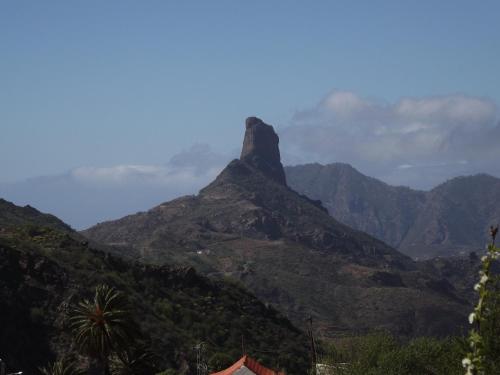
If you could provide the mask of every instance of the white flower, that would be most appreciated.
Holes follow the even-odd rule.
[[[488,280],[488,276],[486,275],[482,275],[480,281],[481,284],[485,284]]]
[[[470,324],[473,324],[474,320],[475,322],[476,315],[475,313],[471,313],[468,318]]]
[[[474,289],[475,291],[479,291],[481,287],[482,286],[478,283],[474,285]]]
[[[462,363],[463,367],[469,366],[471,364],[471,360],[468,358],[464,358],[463,360],[462,358]]]
[[[488,256],[484,255],[486,256],[482,256],[481,259],[481,261],[484,262],[488,259]]]

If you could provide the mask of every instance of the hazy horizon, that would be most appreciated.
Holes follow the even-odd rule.
[[[153,166],[116,166],[109,168],[77,168],[58,175],[36,177],[12,183],[0,184],[0,197],[19,205],[30,205],[43,212],[53,214],[78,230],[86,229],[100,222],[117,219],[141,211],[145,211],[157,205],[185,195],[197,194],[199,190],[208,184],[221,172],[225,165],[213,166],[205,169],[201,166],[187,165],[179,168],[174,157],[168,164]],[[469,175],[464,174],[448,177],[427,189],[416,189],[428,191],[452,178]],[[212,155],[214,160],[225,161],[221,155]],[[201,151],[209,151],[204,146],[198,145]],[[375,177],[359,171],[369,177]],[[407,185],[392,185],[396,186],[409,186]]]

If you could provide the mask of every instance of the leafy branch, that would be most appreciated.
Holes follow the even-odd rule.
[[[485,375],[491,372],[491,366],[497,366],[490,361],[495,361],[498,349],[498,338],[496,337],[499,329],[497,320],[499,313],[498,301],[500,292],[497,287],[498,279],[498,275],[494,275],[492,271],[492,266],[494,262],[500,258],[500,249],[495,246],[495,241],[498,231],[498,224],[496,227],[490,226],[491,243],[487,246],[487,253],[481,258],[482,264],[482,268],[479,273],[480,278],[478,283],[474,285],[474,289],[479,295],[479,299],[473,311],[469,316],[469,323],[474,326],[470,331],[468,340],[471,350],[462,361],[462,365],[466,370],[466,375]]]

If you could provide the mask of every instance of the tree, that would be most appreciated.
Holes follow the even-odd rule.
[[[215,371],[220,371],[230,366],[234,361],[235,360],[225,353],[219,352],[215,353],[211,357],[208,362],[208,366],[210,370],[210,371],[214,372]]]
[[[138,346],[131,347],[126,350],[116,353],[111,358],[111,371],[112,375],[149,375],[158,372],[158,370],[155,365],[157,361],[156,355],[147,347],[143,345],[136,345]]]
[[[44,375],[83,375],[83,371],[75,366],[74,361],[67,358],[62,359],[57,361],[50,364],[45,367],[40,369],[40,372]]]
[[[80,302],[74,310],[70,319],[71,328],[72,328],[76,345],[82,353],[97,361],[100,373],[110,375],[109,359],[110,353],[125,350],[133,344],[138,332],[137,327],[132,317],[127,300],[124,294],[106,285],[100,285],[96,287],[94,297],[92,301],[86,299]]]

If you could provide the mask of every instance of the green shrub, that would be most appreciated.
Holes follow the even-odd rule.
[[[481,258],[482,264],[482,268],[479,275],[480,279],[474,288],[479,294],[478,301],[473,311],[469,316],[469,322],[472,326],[469,336],[470,351],[462,362],[467,375],[479,375],[500,374],[500,276],[493,271],[493,266],[498,264],[498,259],[500,259],[500,248],[495,247],[495,239],[498,232],[498,227],[490,227],[491,241],[487,248],[487,253]]]
[[[234,361],[234,359],[230,356],[225,353],[219,352],[217,352],[211,356],[208,362],[209,371],[213,372],[223,370],[232,365]]]
[[[322,362],[329,365],[335,375],[445,375],[461,374],[460,360],[464,352],[464,340],[455,338],[445,339],[426,338],[426,337],[414,339],[407,343],[399,343],[392,335],[385,333],[375,333],[370,335],[344,339],[334,344],[325,345],[326,352]]]

